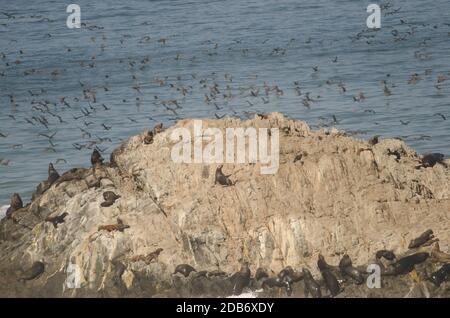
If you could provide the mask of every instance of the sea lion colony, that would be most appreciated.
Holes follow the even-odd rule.
[[[284,290],[287,296],[291,295],[296,283],[303,282],[304,295],[316,298],[337,296],[350,284],[362,285],[368,276],[367,266],[354,266],[349,255],[345,254],[341,259],[338,266],[329,265],[323,256],[319,254],[317,264],[321,277],[314,277],[309,268],[303,267],[301,271],[295,271],[292,266],[287,266],[276,275],[272,277],[265,268],[257,268],[253,278],[248,262],[244,262],[239,271],[232,274],[228,274],[220,270],[210,271],[198,271],[192,266],[188,264],[178,264],[172,275],[181,275],[185,278],[195,280],[201,278],[209,279],[218,277],[231,284],[230,294],[238,295],[247,289]],[[408,246],[409,250],[399,257],[389,250],[377,250],[373,263],[380,265],[382,277],[399,276],[410,274],[413,278],[418,276],[430,282],[438,287],[445,281],[450,280],[450,254],[440,251],[438,240],[430,228],[410,242]],[[74,180],[84,180],[90,186],[99,187],[99,180],[92,180],[88,181],[89,177],[104,166],[115,168],[114,152],[111,156],[111,164],[103,164],[104,160],[98,150],[95,148],[91,156],[92,169],[73,169],[60,176],[51,163],[49,164],[47,180],[38,185],[33,200],[41,195],[53,185],[57,186],[62,182]],[[158,256],[164,251],[161,247],[147,255],[137,255],[119,260],[124,268],[124,262],[143,262],[148,265],[153,261],[158,261]],[[33,280],[39,278],[45,271],[45,263],[41,261],[35,261],[29,269],[24,270],[20,280]],[[6,215],[12,222],[18,222],[14,216],[17,211],[25,208],[19,194],[14,193],[11,198],[11,203]],[[116,224],[98,225],[98,232],[104,231],[111,232],[117,231],[122,232],[130,227],[121,218],[117,217]],[[235,185],[222,171],[222,166],[217,166],[214,183],[225,187]],[[111,191],[107,191],[103,193],[104,202],[99,205],[104,208],[112,206],[121,196]],[[64,222],[69,213],[65,212],[59,215],[47,216],[44,221],[51,223],[55,229]],[[442,162],[434,155],[430,157],[424,156],[421,160],[423,169]],[[418,270],[418,265],[428,263],[441,264],[438,270],[429,273],[423,266]],[[146,144],[150,143],[148,138],[151,134],[152,141],[154,135],[162,131],[162,125],[158,125],[142,140]],[[423,251],[424,247],[434,244],[431,252]],[[301,157],[294,160],[301,160]]]

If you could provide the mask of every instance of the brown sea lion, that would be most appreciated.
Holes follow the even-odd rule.
[[[154,135],[153,131],[148,131],[145,137],[144,138],[144,144],[151,144],[153,143]]]
[[[449,279],[450,277],[450,263],[446,263],[448,264],[444,264],[441,268],[430,275],[429,279],[432,283],[438,287],[442,284],[441,283]]]
[[[339,264],[339,269],[340,267],[341,273],[345,276],[347,276],[353,279],[358,285],[363,283],[364,279],[363,275],[357,268],[353,267],[351,259],[346,253],[342,258]]]
[[[163,131],[163,123],[159,123],[155,125],[153,129],[153,134],[155,135]]]
[[[116,195],[113,191],[107,191],[103,193],[104,203],[103,201],[100,205],[103,207],[107,207],[112,206],[115,202],[115,201],[121,197],[120,195]]]
[[[440,153],[428,153],[430,154],[425,154],[421,159],[421,166],[425,168],[430,167],[434,167],[437,163],[441,164],[445,166],[447,166],[444,161],[444,155]]]
[[[387,270],[384,274],[385,275],[402,275],[406,274],[410,272],[414,269],[414,266],[423,262],[429,257],[429,253],[425,252],[421,252],[403,257],[391,265],[391,268]]]
[[[54,167],[52,163],[49,163],[48,170],[48,177],[47,182],[48,180],[49,186],[50,186],[59,179],[60,175],[59,174]]]
[[[429,245],[435,242],[436,242],[437,239],[434,238],[433,231],[430,229],[428,229],[418,237],[410,241],[408,248],[411,249],[421,247],[419,246]]]
[[[340,291],[341,289],[339,283],[337,279],[331,271],[330,267],[326,262],[324,258],[320,253],[319,255],[317,264],[320,271],[324,280],[326,286],[330,291],[332,296],[336,296]]]
[[[320,286],[314,278],[309,270],[305,268],[303,268],[304,286],[305,297],[309,297],[308,296],[310,293],[313,298],[321,298],[322,296]]]
[[[23,208],[23,202],[19,194],[18,193],[14,193],[11,197],[10,202],[10,207],[7,209],[6,214],[6,218],[11,218],[14,211],[18,210],[22,208]]]
[[[126,229],[131,227],[130,226],[123,223],[123,221],[119,218],[117,218],[117,224],[105,225],[103,225],[98,227],[98,231],[100,231],[105,230],[109,232],[116,231],[122,232]]]
[[[97,149],[94,149],[91,155],[91,162],[92,166],[101,165],[102,165],[104,160],[100,153]]]
[[[58,224],[60,224],[64,223],[64,219],[68,214],[69,213],[65,212],[61,214],[62,215],[51,217],[52,216],[48,216],[45,220],[47,222],[49,222],[53,224],[54,228],[57,228]]]
[[[373,146],[379,143],[379,139],[380,135],[376,135],[374,136],[368,140],[368,143],[372,146]]]
[[[245,287],[248,287],[250,283],[251,272],[249,267],[247,263],[244,263],[241,267],[241,269],[230,277],[230,281],[232,282],[233,286],[233,295],[240,295]]]
[[[376,252],[376,258],[379,259],[384,258],[391,261],[395,259],[396,257],[393,251],[387,250],[380,250]]]
[[[162,248],[159,248],[154,251],[150,253],[147,255],[138,255],[134,256],[129,259],[132,262],[142,261],[145,262],[148,266],[153,260],[157,259],[157,258],[163,250]]]
[[[222,171],[223,165],[221,165],[217,167],[215,174],[215,184],[219,183],[220,185],[225,186],[232,186],[233,184],[233,183],[229,178],[230,175],[226,176]]]
[[[258,281],[262,279],[262,278],[266,278],[270,276],[268,275],[266,270],[263,268],[259,267],[259,269],[258,267],[255,273],[255,277],[254,277],[256,281]]]
[[[173,274],[181,273],[184,277],[188,277],[189,276],[191,272],[196,272],[195,268],[187,264],[179,264],[181,265],[177,265]]]
[[[292,282],[296,282],[300,281],[303,277],[303,274],[301,273],[296,272],[291,266],[287,266],[278,273],[278,279],[279,277],[281,281],[286,280],[291,280]]]

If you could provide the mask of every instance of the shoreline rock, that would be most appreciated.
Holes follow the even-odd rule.
[[[222,170],[236,182],[233,186],[225,187],[215,184],[214,175],[217,165],[173,163],[170,156],[171,148],[170,133],[177,127],[192,127],[193,120],[182,120],[174,127],[152,134],[151,142],[147,142],[149,133],[145,132],[131,138],[112,153],[110,164],[72,170],[65,173],[47,190],[22,209],[14,212],[14,220],[0,220],[0,296],[7,297],[27,296],[62,297],[102,296],[106,297],[197,296],[218,296],[228,289],[226,280],[219,278],[185,278],[172,274],[177,264],[188,263],[198,270],[236,272],[242,262],[248,262],[252,273],[259,267],[265,267],[275,274],[288,265],[298,270],[307,266],[316,277],[320,276],[316,264],[318,253],[324,255],[330,264],[337,265],[343,254],[348,253],[356,265],[366,265],[379,249],[388,249],[400,254],[407,251],[410,240],[427,229],[433,229],[443,252],[450,250],[450,169],[442,164],[419,169],[420,157],[401,141],[393,139],[382,140],[373,145],[367,141],[356,139],[336,130],[312,131],[305,122],[289,119],[277,113],[243,121],[233,118],[218,120],[203,120],[203,128],[254,127],[280,128],[280,167],[275,175],[261,175],[259,164],[225,164]],[[35,280],[25,283],[16,281],[23,269],[42,258],[46,264],[45,273]],[[65,286],[68,264],[74,264],[79,270],[81,288],[70,289]],[[120,196],[112,206],[102,208],[103,194],[110,190]],[[64,222],[55,227],[44,219],[67,213]],[[135,256],[150,254],[160,248],[164,250],[148,263]],[[351,293],[353,287],[348,287],[350,297],[370,297],[370,290]],[[117,224],[117,218],[130,227],[121,231],[109,226]],[[402,288],[406,290],[411,282],[402,277]]]

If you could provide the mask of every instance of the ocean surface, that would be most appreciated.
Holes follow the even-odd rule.
[[[81,29],[69,29],[66,25],[68,3],[57,1],[0,0],[0,205],[8,204],[11,193],[19,192],[26,203],[38,183],[47,177],[47,164],[52,161],[60,173],[71,168],[90,165],[90,152],[97,147],[107,159],[114,148],[129,137],[160,122],[168,126],[182,118],[236,116],[244,118],[253,117],[254,113],[277,111],[309,123],[314,129],[333,126],[363,139],[376,135],[401,138],[419,153],[440,152],[450,156],[450,53],[450,0],[438,0],[426,2],[417,0],[380,2],[382,9],[381,30],[368,30],[366,24],[368,1],[294,0],[228,0],[98,1],[76,0],[81,8]]]

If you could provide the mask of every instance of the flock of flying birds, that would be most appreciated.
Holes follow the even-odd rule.
[[[133,97],[125,96],[119,102],[128,107],[132,102],[139,108],[150,99],[157,112],[166,114],[169,120],[175,121],[182,118],[181,113],[189,98],[196,99],[201,96],[202,101],[211,111],[217,119],[230,115],[248,118],[257,112],[236,109],[231,105],[241,104],[243,109],[250,109],[269,104],[275,99],[281,99],[288,92],[297,97],[299,107],[311,108],[324,97],[311,90],[307,91],[301,81],[294,81],[288,88],[262,80],[260,85],[243,86],[229,73],[220,74],[213,71],[210,75],[185,74],[174,77],[163,76],[141,79],[153,63],[187,60],[193,62],[202,58],[198,56],[186,57],[178,52],[175,56],[164,58],[160,61],[156,61],[149,55],[138,58],[119,59],[118,63],[129,68],[129,82],[121,85],[128,85]],[[48,98],[46,89],[28,89],[28,96],[17,96],[14,91],[1,91],[1,97],[6,99],[8,104],[2,106],[2,121],[9,120],[15,122],[16,127],[26,126],[36,133],[37,137],[47,141],[45,152],[58,153],[58,145],[55,141],[61,128],[69,126],[79,130],[80,140],[72,142],[72,147],[79,151],[91,151],[96,148],[101,153],[108,150],[110,144],[115,142],[107,134],[113,127],[113,122],[106,120],[99,121],[96,116],[103,118],[115,107],[102,100],[113,88],[109,83],[114,75],[104,74],[103,85],[93,85],[81,80],[77,81],[79,90],[70,95],[56,98]],[[422,28],[448,28],[448,35],[450,40],[450,24],[421,24],[411,23],[403,17],[400,21],[398,28],[391,27],[390,42],[395,43],[406,41],[416,36]],[[21,47],[14,51],[0,52],[0,81],[7,81],[11,73],[16,71],[25,60],[28,52]],[[409,85],[415,86],[421,81],[432,76],[436,90],[441,92],[449,82],[450,72],[426,69],[417,73],[412,74],[404,81]],[[368,98],[363,91],[349,94],[353,90],[342,80],[328,79],[323,82],[330,89],[337,90],[351,102],[362,103]],[[108,39],[101,26],[83,22],[82,27],[93,33],[89,41],[102,52],[108,49]],[[364,29],[350,37],[351,41],[368,45],[383,44],[379,37],[379,31]],[[139,44],[151,44],[163,48],[173,40],[170,36],[155,38],[149,34],[138,39]],[[395,94],[397,84],[392,81],[390,74],[386,74],[386,78],[379,83],[379,92],[387,97]],[[421,60],[432,59],[432,54],[427,51],[430,39],[425,38],[414,53],[414,58]],[[87,70],[94,71],[98,66],[96,54],[92,54],[79,62],[80,72]],[[301,42],[291,38],[285,46],[270,48],[268,55],[275,58],[284,56],[294,42]],[[8,27],[23,17],[7,12],[1,12],[0,27]],[[212,57],[219,54],[218,49],[222,44],[206,40],[204,54]],[[381,6],[384,16],[401,14],[401,9],[387,2]],[[229,50],[234,50],[245,56],[249,51],[242,40],[236,39]],[[67,73],[65,69],[56,68],[44,75],[56,81]],[[37,68],[28,68],[21,71],[23,77],[42,76],[42,71]],[[125,120],[132,124],[136,124],[142,120],[154,121],[154,117],[146,115],[137,119],[127,115]],[[0,124],[0,139],[6,140],[16,133],[13,131],[4,131]],[[328,65],[311,65],[310,72],[313,77]],[[9,155],[9,151],[0,155],[0,165],[7,166],[11,164],[11,159],[2,157]],[[336,115],[331,114],[328,122],[324,122],[323,126],[338,124],[339,120]],[[28,17],[42,23],[50,22],[50,19],[40,15],[33,15]],[[123,35],[119,40],[121,46],[126,46],[128,41],[134,41],[130,35]],[[448,115],[443,113],[434,113],[437,119],[445,121]],[[10,152],[23,148],[25,144],[12,144]],[[319,40],[309,37],[300,44],[306,45]],[[339,64],[339,56],[335,56],[329,61],[329,65]],[[61,157],[55,163],[67,163],[69,159]],[[74,48],[64,47],[65,54],[71,54]],[[153,93],[160,90],[164,90],[168,93],[163,96]],[[400,120],[401,125],[408,125],[409,121]],[[256,74],[251,80],[260,80]],[[52,34],[48,33],[47,37],[52,39]],[[371,108],[365,112],[375,112]],[[270,39],[263,41],[270,44]],[[4,112],[9,108],[10,113]]]

